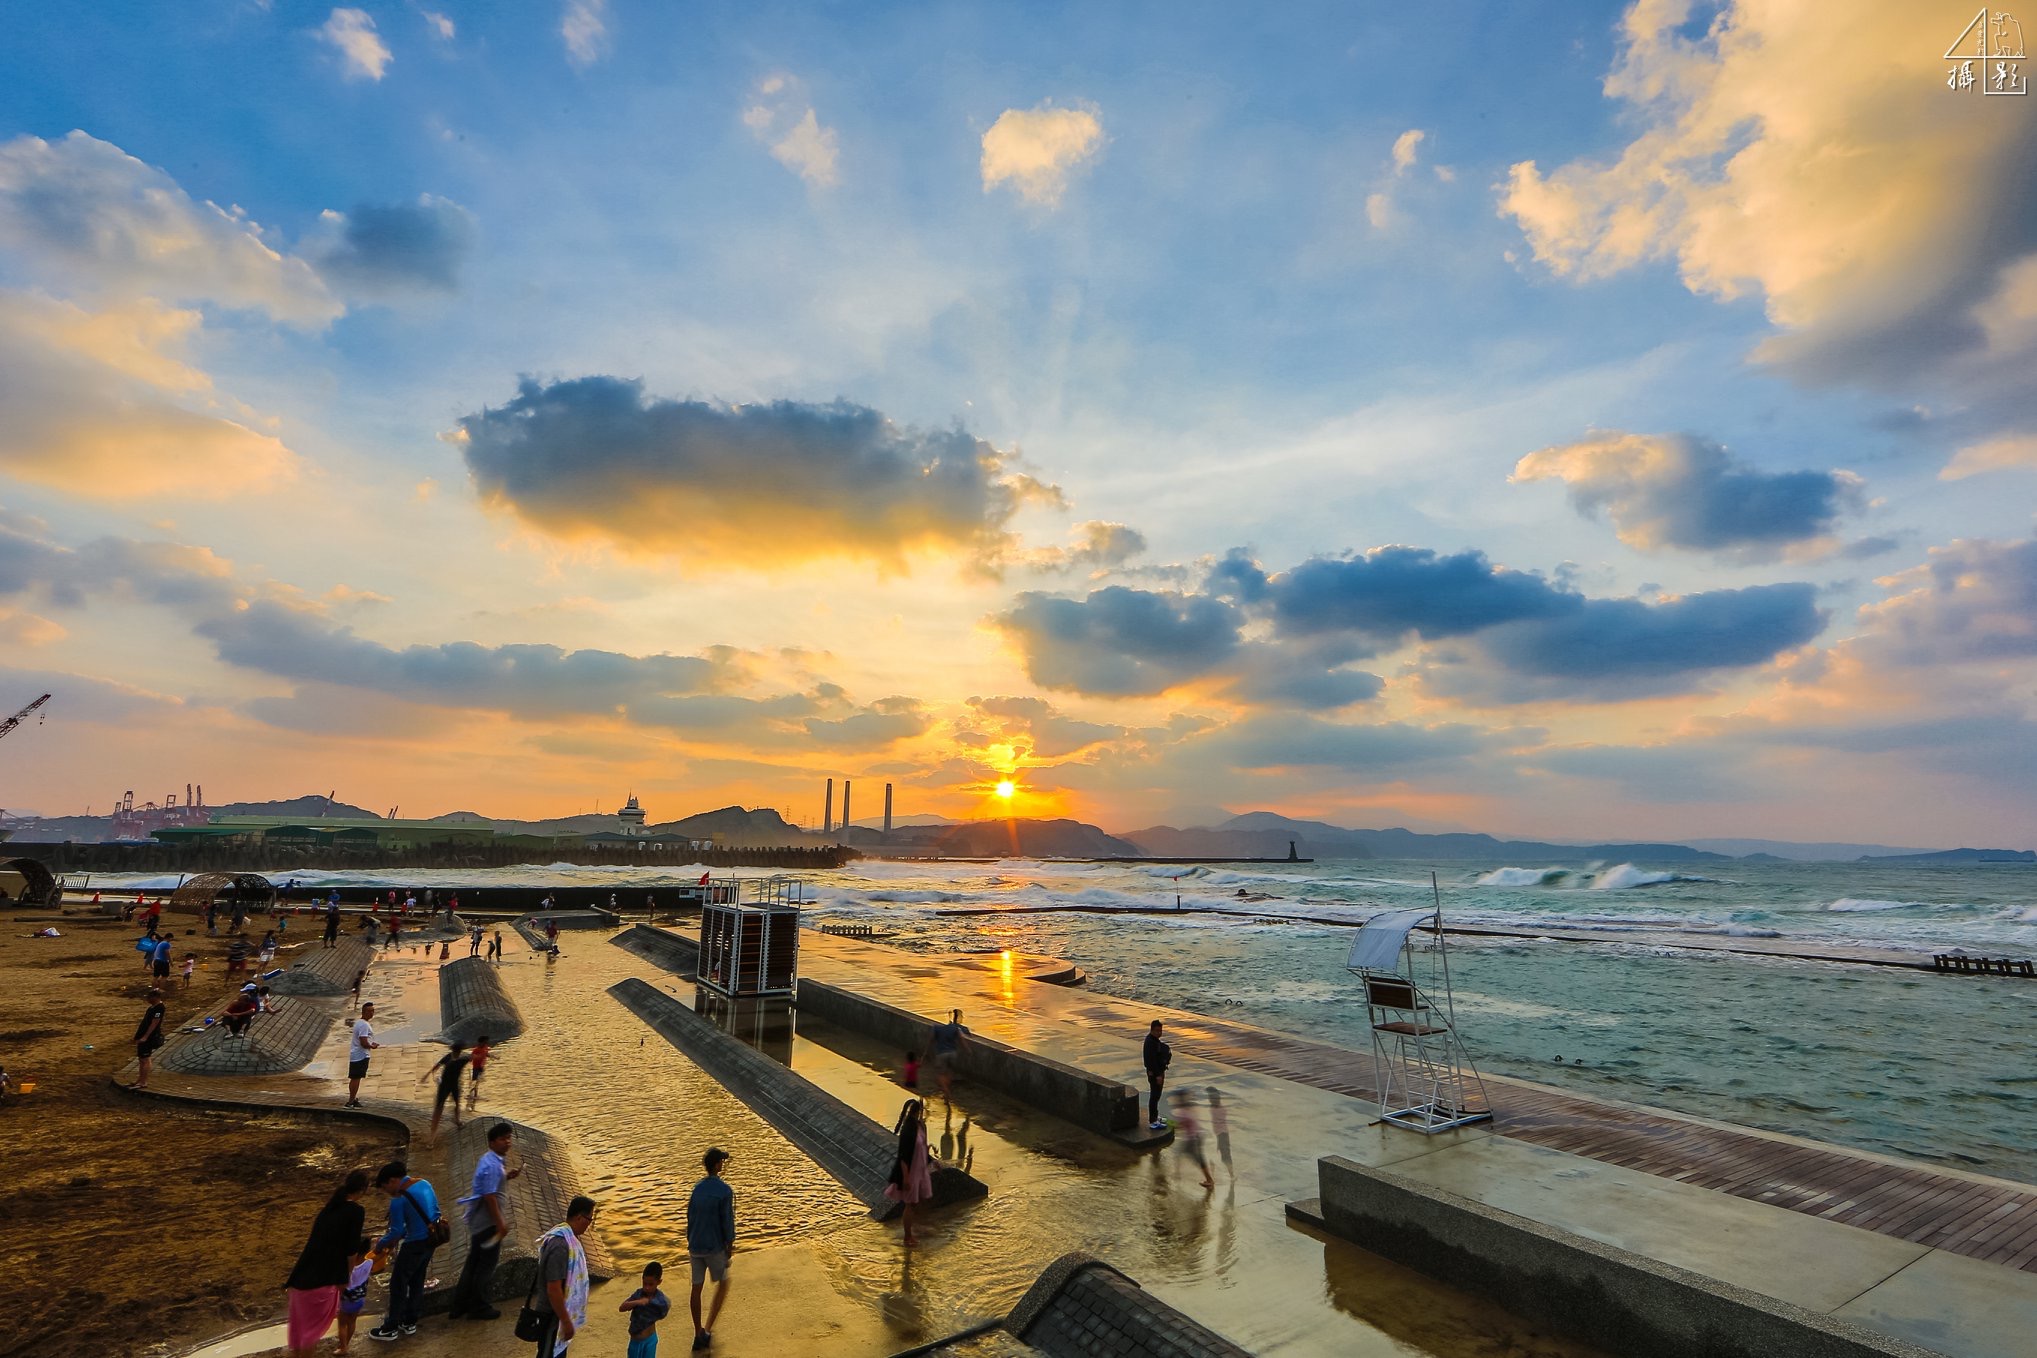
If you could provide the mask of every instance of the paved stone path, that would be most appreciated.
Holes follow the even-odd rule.
[[[275,1074],[299,1069],[316,1053],[337,1015],[329,1005],[310,999],[284,996],[272,999],[273,1012],[255,1015],[244,1037],[231,1036],[222,1017],[228,1002],[225,998],[169,1036],[156,1057],[156,1069],[185,1075],[222,1076]],[[195,1031],[185,1030],[202,1023],[206,1016],[216,1020],[210,1027]]]

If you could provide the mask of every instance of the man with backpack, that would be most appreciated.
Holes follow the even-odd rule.
[[[440,1210],[435,1191],[427,1181],[411,1176],[404,1161],[393,1161],[383,1166],[377,1176],[377,1187],[389,1197],[389,1228],[377,1243],[378,1251],[400,1242],[390,1274],[390,1308],[382,1324],[368,1331],[368,1337],[385,1343],[416,1332],[422,1309],[423,1295],[431,1257],[437,1246],[450,1238],[450,1228]]]

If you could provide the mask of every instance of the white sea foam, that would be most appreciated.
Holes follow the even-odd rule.
[[[1477,879],[1476,886],[1517,888],[1549,885],[1561,880],[1569,875],[1569,870],[1558,868],[1534,868],[1504,867],[1488,873]]]
[[[1632,889],[1678,882],[1702,882],[1710,879],[1682,875],[1671,872],[1658,872],[1639,869],[1631,864],[1620,864],[1598,875],[1592,884],[1595,890],[1617,890]]]
[[[1904,901],[1848,897],[1833,901],[1824,908],[1828,911],[1850,913],[1922,908],[1926,908],[1924,903]]]

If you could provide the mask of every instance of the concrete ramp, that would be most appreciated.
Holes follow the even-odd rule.
[[[883,1221],[898,1213],[900,1206],[883,1195],[897,1146],[891,1131],[770,1058],[714,1027],[680,1002],[637,977],[612,985],[608,993],[658,1032],[829,1173]],[[934,1196],[928,1206],[937,1207],[988,1194],[986,1186],[958,1168],[942,1166],[933,1175]]]

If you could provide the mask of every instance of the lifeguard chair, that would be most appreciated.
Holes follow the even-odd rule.
[[[1456,1033],[1445,938],[1438,905],[1432,908],[1385,912],[1361,926],[1347,957],[1347,969],[1362,980],[1368,1008],[1381,1121],[1429,1135],[1493,1117],[1480,1075]],[[1418,957],[1414,939],[1419,932],[1429,944]]]

